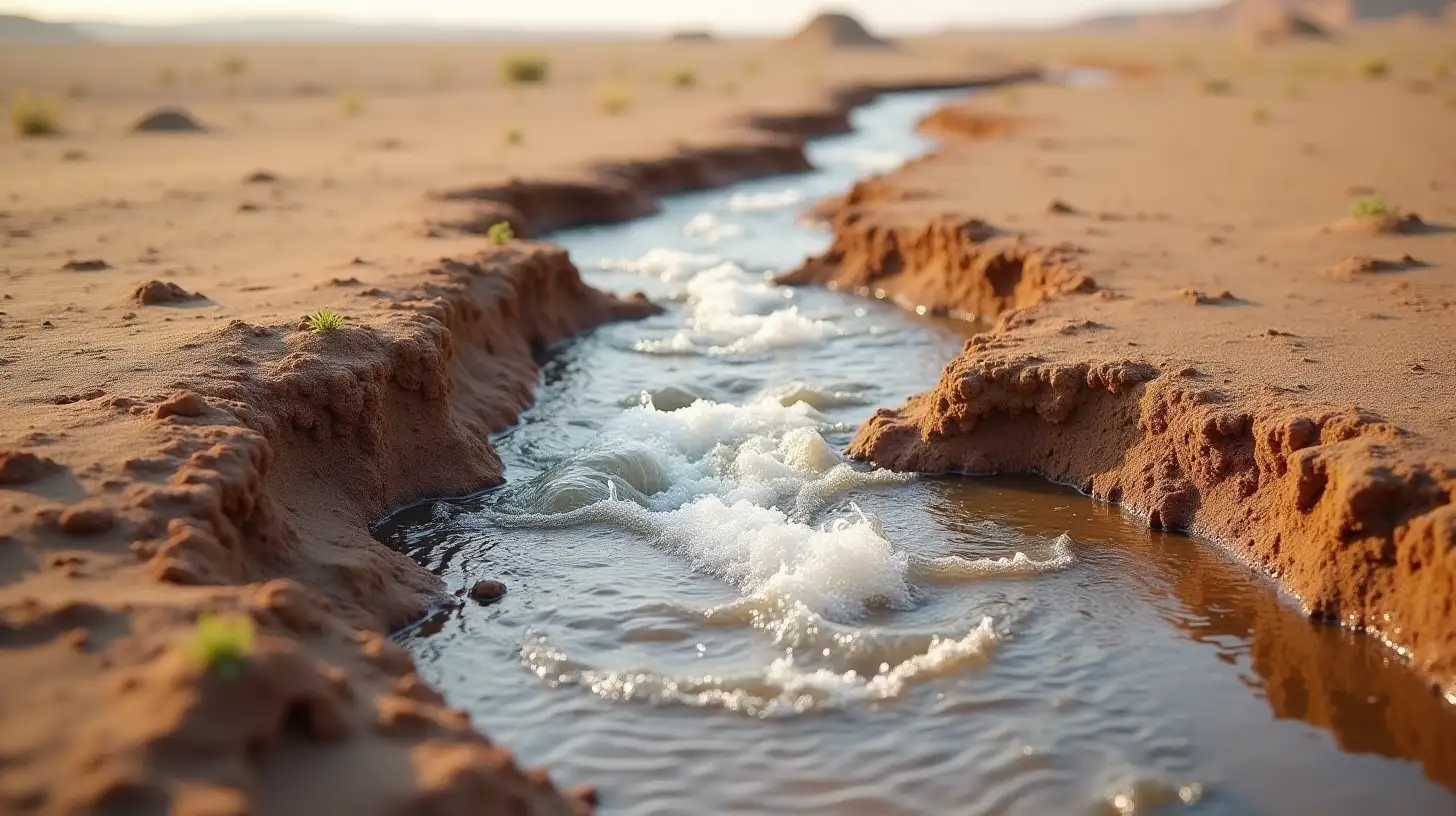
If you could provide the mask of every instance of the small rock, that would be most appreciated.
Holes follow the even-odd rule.
[[[204,298],[201,294],[188,291],[174,283],[155,280],[151,280],[135,288],[132,296],[132,300],[143,305],[153,305],[194,300]]]
[[[59,516],[58,524],[64,532],[80,535],[96,534],[108,531],[115,525],[115,515],[109,508],[91,506],[70,507]]]
[[[507,589],[505,584],[496,580],[483,580],[475,583],[470,589],[468,594],[470,598],[484,604],[494,603],[505,596]]]
[[[155,409],[155,417],[159,419],[171,416],[196,417],[201,416],[208,411],[208,405],[202,397],[194,392],[184,390],[175,393]]]
[[[244,184],[264,184],[273,183],[279,180],[278,175],[268,170],[258,169],[247,175],[244,179]]]
[[[53,460],[26,452],[0,452],[0,485],[19,485],[29,483],[40,479],[60,468]]]
[[[1071,205],[1059,199],[1054,199],[1047,205],[1047,212],[1051,214],[1065,215],[1076,214],[1078,211]]]
[[[62,267],[63,270],[70,271],[101,271],[113,268],[108,262],[102,259],[84,259],[80,260],[72,260],[65,263]]]

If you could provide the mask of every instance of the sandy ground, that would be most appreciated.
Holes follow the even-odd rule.
[[[651,206],[652,192],[803,166],[798,132],[833,126],[846,112],[830,90],[852,84],[964,80],[987,72],[990,61],[966,45],[942,40],[884,53],[817,54],[762,43],[559,45],[507,47],[7,48],[0,56],[0,88],[60,102],[61,137],[0,141],[0,379],[0,766],[0,810],[7,812],[227,813],[404,812],[580,812],[591,796],[561,794],[543,773],[526,773],[415,675],[408,656],[381,636],[450,597],[438,579],[372,541],[366,524],[411,499],[479,490],[503,478],[486,435],[513,423],[537,384],[532,349],[605,321],[643,315],[651,304],[608,297],[585,286],[562,251],[524,241],[503,247],[438,225],[503,211],[526,232],[575,218],[621,218]],[[543,86],[503,87],[497,72],[507,51],[544,54],[552,75]],[[130,133],[134,121],[161,106],[182,106],[209,129],[199,133]],[[301,327],[303,316],[324,306],[344,316],[342,327],[323,333]],[[771,134],[746,125],[747,114],[792,114]],[[205,651],[206,614],[225,622],[216,647]],[[670,75],[692,71],[693,88],[671,87]],[[449,202],[432,193],[465,188],[475,193]],[[240,668],[228,659],[229,644],[247,654]]]
[[[560,251],[529,242],[498,248],[440,224],[500,212],[530,228],[580,217],[621,217],[651,201],[622,180],[659,190],[796,166],[795,133],[835,119],[830,87],[966,78],[1024,60],[1097,61],[1119,67],[1123,83],[1091,91],[1029,86],[979,103],[1009,121],[880,183],[859,229],[839,227],[840,254],[866,269],[863,235],[880,228],[877,252],[905,252],[931,224],[956,248],[973,216],[1030,248],[1057,246],[1037,286],[990,287],[1004,321],[946,373],[952,388],[993,353],[1011,370],[1093,365],[1110,397],[1070,395],[1047,412],[1157,392],[1148,380],[1189,369],[1222,389],[1229,438],[1281,411],[1324,409],[1313,432],[1281,413],[1296,433],[1385,439],[1399,468],[1427,467],[1429,504],[1447,508],[1452,429],[1450,271],[1454,253],[1451,81],[1436,74],[1449,40],[1418,29],[1389,29],[1333,43],[1247,52],[1222,39],[946,38],[909,43],[897,51],[814,53],[762,43],[213,48],[8,48],[0,54],[0,88],[60,100],[63,137],[0,141],[0,407],[0,810],[59,812],[576,812],[588,806],[514,764],[414,674],[408,657],[379,634],[413,618],[449,588],[367,537],[366,523],[409,499],[475,490],[502,478],[485,434],[513,422],[536,385],[530,347],[650,308],[589,290]],[[925,398],[913,413],[876,419],[897,464],[1040,469],[1147,512],[1134,486],[1112,493],[1113,471],[1058,472],[1050,460],[993,460],[998,449],[965,425],[943,432],[953,400]],[[1405,641],[1435,677],[1451,667],[1450,515],[1426,524],[1427,604],[1415,606],[1422,642]],[[1109,439],[1175,452],[1173,468],[1196,469],[1222,448],[1144,434],[1139,402],[1083,412],[1091,425],[1065,449]],[[256,635],[239,677],[230,681],[193,654],[202,612],[249,619]],[[1370,187],[1430,224],[1413,234],[1377,235],[1340,227],[1354,189]],[[542,87],[502,87],[496,72],[505,52],[545,53],[553,75]],[[152,108],[182,105],[210,129],[202,134],[130,134],[130,126]],[[1152,502],[1171,526],[1200,526],[1179,501],[1215,495],[1197,480]],[[1380,82],[1357,79],[1350,66],[1371,51],[1390,55],[1394,75]],[[1379,505],[1384,494],[1331,488],[1331,525],[1352,502]],[[328,334],[300,329],[301,316],[327,305],[347,320]],[[1329,572],[1337,586],[1407,596],[1407,582],[1350,584],[1345,563]],[[746,126],[747,114],[800,114],[771,134]],[[442,200],[432,192],[468,189],[506,202]],[[1207,478],[1242,485],[1238,460]],[[1233,83],[1226,97],[1202,92],[1214,76]],[[694,72],[691,90],[669,86],[677,70]],[[951,268],[926,254],[928,276]],[[1049,215],[1055,197],[1077,213]]]
[[[1157,526],[1203,532],[1282,581],[1315,616],[1379,632],[1450,696],[1456,691],[1456,373],[1449,350],[1456,345],[1456,94],[1449,29],[1401,27],[1351,33],[1340,41],[1229,49],[1194,40],[1088,55],[1088,61],[1117,69],[1121,80],[1108,88],[1022,87],[935,116],[936,132],[960,129],[937,155],[862,186],[837,212],[835,247],[794,277],[893,297],[907,306],[978,314],[996,324],[947,369],[937,390],[862,428],[853,452],[878,463],[921,470],[1036,471],[1122,503]],[[1395,213],[1380,217],[1352,218],[1352,204],[1376,195]],[[1359,66],[1379,54],[1390,60],[1388,77],[1365,77]],[[1008,51],[1053,56],[1057,44],[1029,41]]]

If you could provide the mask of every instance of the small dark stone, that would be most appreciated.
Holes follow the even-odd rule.
[[[469,591],[469,597],[483,604],[493,603],[503,598],[507,590],[505,583],[495,580],[482,580],[474,584]]]

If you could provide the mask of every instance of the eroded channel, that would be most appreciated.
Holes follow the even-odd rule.
[[[556,235],[594,285],[623,292],[641,288],[671,308],[644,323],[616,324],[548,351],[538,404],[497,441],[510,482],[480,497],[410,507],[380,525],[379,536],[461,588],[488,577],[510,586],[502,603],[451,608],[400,636],[426,676],[487,733],[562,782],[600,785],[605,813],[1144,813],[1450,813],[1456,806],[1456,714],[1375,641],[1308,622],[1272,587],[1210,543],[1158,532],[1113,508],[1030,478],[909,478],[848,463],[837,453],[868,413],[930,386],[966,337],[966,324],[922,319],[887,304],[824,291],[777,288],[767,278],[822,246],[825,234],[798,221],[805,206],[928,149],[912,124],[949,94],[891,95],[855,112],[856,132],[812,144],[815,172],[670,199],[657,217]]]

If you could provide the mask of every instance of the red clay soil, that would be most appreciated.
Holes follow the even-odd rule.
[[[1241,560],[1277,579],[1316,618],[1371,632],[1407,657],[1421,676],[1456,701],[1456,451],[1448,359],[1406,356],[1449,346],[1452,284],[1435,271],[1456,259],[1442,239],[1383,230],[1313,229],[1300,221],[1321,210],[1329,163],[1300,165],[1269,152],[1280,170],[1227,174],[1230,161],[1213,146],[1206,162],[1188,164],[1181,148],[1203,128],[1210,143],[1245,162],[1264,133],[1219,114],[1214,125],[1197,117],[1217,103],[1192,98],[1175,114],[1136,89],[1080,97],[1065,89],[1045,103],[1089,148],[1060,147],[1059,161],[1077,164],[1081,185],[1025,170],[1045,160],[1048,142],[947,144],[941,152],[838,202],[833,246],[784,278],[791,283],[817,283],[996,322],[946,367],[936,388],[865,422],[848,448],[851,455],[879,466],[918,472],[1035,473],[1143,515],[1154,528],[1188,531],[1223,543]],[[1380,165],[1404,200],[1421,200],[1429,168],[1450,166],[1419,145],[1439,144],[1440,120],[1411,122],[1409,165]],[[1079,197],[1114,195],[1138,213],[1083,217],[1077,209],[1044,204],[1071,187]],[[1363,173],[1372,156],[1362,143],[1384,135],[1352,128],[1327,137],[1330,151],[1357,158],[1337,173]],[[1317,267],[1313,260],[1392,240],[1366,251],[1416,253],[1422,260],[1378,261],[1362,255]],[[1021,233],[1008,238],[972,215],[990,210],[1018,223]],[[1183,155],[1179,178],[1158,177],[1163,156]],[[1386,291],[1378,276],[1391,270],[1411,277]],[[1402,98],[1364,89],[1382,106],[1406,105]],[[1322,115],[1337,116],[1341,100],[1331,99]],[[1116,178],[1141,180],[1139,186],[1108,186]],[[1239,253],[1214,254],[1234,241]]]

